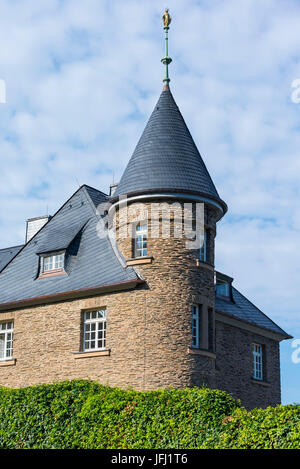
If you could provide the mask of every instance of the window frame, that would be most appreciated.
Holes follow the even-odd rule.
[[[199,349],[200,347],[200,309],[199,305],[192,305],[192,348]]]
[[[0,323],[0,336],[4,334],[4,345],[3,349],[4,355],[2,358],[0,354],[0,361],[5,361],[13,359],[13,347],[14,327],[14,323],[11,319],[11,321],[7,321],[3,322]],[[11,327],[9,328],[2,329],[3,325],[7,325],[5,326],[11,325]],[[11,335],[10,339],[8,339],[8,335]],[[10,352],[8,355],[8,351]],[[10,344],[10,346],[7,345]]]
[[[207,248],[208,232],[207,228],[204,228],[204,232],[203,243],[199,250],[199,258],[200,262],[202,262],[206,263],[208,258],[207,253]]]
[[[230,283],[226,282],[219,282],[221,283],[216,283],[215,288],[216,294],[224,297],[229,298],[231,297],[231,287]],[[223,288],[225,287],[225,295],[224,293],[220,293],[218,290],[220,287]]]
[[[65,267],[65,251],[58,251],[56,252],[44,254],[40,256],[40,275],[46,275],[50,274],[54,272],[60,272],[64,271]],[[49,259],[47,258],[52,258],[52,268],[50,269],[45,270],[45,259]],[[55,267],[56,259],[61,256],[61,267]]]
[[[106,338],[107,320],[107,311],[106,307],[101,307],[103,308],[99,308],[88,310],[83,312],[83,327],[82,348],[83,352],[91,352],[98,351],[107,350],[106,344],[107,336]],[[87,344],[93,341],[90,337],[87,341],[87,334],[91,334],[95,331],[95,339],[94,339],[95,344],[95,348],[87,347]],[[93,331],[91,327],[88,331],[86,326],[95,324],[95,330]],[[91,315],[96,312],[96,317],[87,318],[87,315]],[[102,338],[99,340],[98,333],[102,331]],[[103,317],[99,317],[98,314],[100,312],[104,312]],[[99,341],[101,340],[104,344],[99,348]],[[100,329],[100,325],[102,326]]]
[[[252,378],[259,381],[263,381],[264,379],[264,349],[263,345],[255,342],[252,345],[253,368],[253,374]]]
[[[134,258],[137,258],[148,257],[148,222],[146,221],[142,221],[137,223],[134,225]],[[139,241],[143,244],[141,248],[138,247],[139,240],[138,236],[142,236],[141,240]],[[143,228],[139,231],[138,232],[138,227]],[[146,246],[145,248],[144,244],[145,242]]]

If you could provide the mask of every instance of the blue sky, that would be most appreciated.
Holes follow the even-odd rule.
[[[216,268],[234,277],[236,286],[269,316],[296,338],[300,338],[300,319],[298,296],[300,280],[300,203],[300,105],[291,101],[292,81],[300,77],[300,3],[296,0],[169,0],[168,5],[172,17],[169,52],[174,62],[170,65],[171,89],[221,196],[228,203],[229,212],[219,224],[217,240]],[[114,0],[39,0],[0,0],[0,78],[7,82],[7,104],[0,104],[0,247],[22,243],[25,235],[25,222],[27,218],[54,212],[81,184],[86,183],[106,192],[114,177],[119,179],[161,91],[163,71],[160,61],[164,51],[161,17],[166,5],[162,1]],[[300,366],[291,362],[292,347],[289,341],[282,344],[282,387],[284,403],[300,401]]]

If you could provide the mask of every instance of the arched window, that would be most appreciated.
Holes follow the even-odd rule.
[[[135,257],[146,257],[147,255],[147,242],[148,230],[147,223],[142,223],[136,224],[135,231],[135,246],[134,253]]]

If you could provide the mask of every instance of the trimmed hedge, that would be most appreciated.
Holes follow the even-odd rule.
[[[215,432],[213,436],[209,436],[204,446],[207,448],[224,449],[300,449],[300,405],[289,405],[283,406],[279,405],[275,407],[269,407],[265,409],[256,409],[249,411],[243,408],[236,409],[231,416],[224,419],[224,425],[220,432]]]
[[[142,392],[112,388],[87,381],[71,381],[48,385],[44,385],[18,389],[0,388],[0,449],[23,448],[57,448],[61,449],[74,448],[111,448],[115,449],[174,448],[178,449],[199,448],[300,448],[300,406],[280,406],[263,410],[257,409],[249,413],[229,395],[222,391],[199,388],[179,390],[172,389]]]

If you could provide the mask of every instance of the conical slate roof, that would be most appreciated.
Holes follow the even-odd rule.
[[[163,91],[131,158],[125,170],[113,198],[122,195],[145,194],[157,192],[176,192],[200,195],[218,202],[222,206],[224,213],[227,209],[226,204],[221,200],[184,120],[168,86],[165,86]]]

